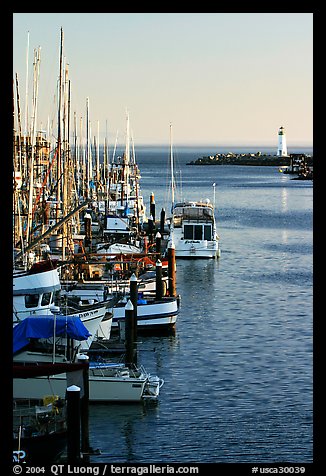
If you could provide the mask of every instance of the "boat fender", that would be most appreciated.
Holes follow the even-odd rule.
[[[167,284],[166,281],[162,281],[163,292],[163,296],[167,296],[168,292],[167,288]]]

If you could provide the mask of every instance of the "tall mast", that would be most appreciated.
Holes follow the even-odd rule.
[[[57,152],[58,150],[57,157],[57,192],[56,196],[57,200],[56,209],[56,223],[59,219],[60,208],[61,188],[60,184],[61,178],[61,171],[62,167],[61,160],[61,103],[62,97],[61,99],[62,93],[62,73],[63,51],[63,30],[61,26],[60,56],[59,63],[59,77],[58,100],[58,117]]]
[[[23,129],[24,137],[24,151],[25,151],[23,164],[22,171],[22,175],[25,179],[26,181],[26,177],[28,174],[28,160],[27,151],[28,147],[27,147],[28,125],[28,72],[29,64],[28,66],[29,52],[29,33],[28,31],[27,37],[26,60],[26,67],[25,90],[25,101],[24,124],[24,131]]]
[[[80,184],[81,189],[80,193],[83,198],[86,198],[85,185],[86,171],[86,167],[85,146],[84,138],[83,125],[83,119],[81,115],[80,118],[80,130],[79,137],[80,135],[79,146],[79,158],[81,165],[81,186]]]
[[[127,165],[129,165],[130,155],[130,141],[129,122],[129,115],[127,110],[126,113],[126,136],[125,155],[125,161]]]
[[[107,121],[106,119],[106,130],[104,148],[104,161],[103,159],[104,165],[104,175],[103,173],[104,182],[106,185],[108,178],[108,144],[107,135],[108,133],[107,124],[108,126]]]
[[[171,195],[172,209],[173,211],[175,197],[174,194],[175,190],[174,173],[174,166],[173,161],[174,163],[173,156],[172,137],[172,123],[170,123],[170,157],[171,177]]]
[[[90,186],[90,154],[89,133],[90,135],[89,128],[89,99],[87,96],[86,101],[86,195],[88,199],[90,196],[89,188]]]
[[[18,151],[17,149],[18,155],[18,161],[14,164],[15,166],[15,172],[17,168],[22,174],[22,149],[21,142],[22,136],[21,123],[20,102],[19,96],[18,79],[18,75],[16,72],[16,90],[17,110],[18,131],[18,140],[17,145]]]
[[[63,115],[63,133],[62,168],[62,212],[63,216],[66,216],[68,212],[68,196],[69,164],[68,140],[69,128],[69,120],[68,116],[69,112],[69,94],[68,69],[68,65],[65,64],[64,88]],[[66,250],[68,243],[68,225],[66,221],[62,227],[62,259],[65,260],[66,254]]]
[[[32,228],[32,220],[33,200],[34,178],[34,159],[36,143],[36,132],[37,110],[38,88],[39,71],[40,57],[40,47],[38,50],[34,50],[34,63],[33,96],[33,114],[32,118],[31,141],[31,155],[29,169],[29,190],[28,211],[27,222],[26,239],[27,245],[29,242],[29,238]]]
[[[27,134],[28,136],[28,69],[29,49],[29,30],[28,32],[27,39],[26,58],[26,69],[25,88],[25,120],[24,135],[25,139]]]
[[[97,188],[98,186],[97,190],[99,190],[100,175],[100,171],[99,152],[99,119],[97,122],[97,138],[96,157],[96,172]]]
[[[174,177],[173,158],[172,137],[172,123],[170,123],[170,157],[171,177],[171,212],[170,233],[170,239],[173,244],[174,240],[174,200],[175,200],[174,196],[175,186]]]
[[[128,207],[129,195],[129,180],[130,172],[129,168],[130,162],[130,133],[129,114],[127,110],[126,115],[126,135],[125,156],[125,160],[123,166],[123,187],[125,191],[126,197],[126,204]],[[125,197],[121,197],[121,205],[123,202],[123,198]]]

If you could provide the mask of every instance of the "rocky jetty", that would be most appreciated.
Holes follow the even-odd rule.
[[[291,162],[291,156],[296,154],[291,154],[287,157],[281,157],[274,155],[264,154],[260,152],[254,153],[235,153],[229,152],[227,153],[216,153],[215,155],[205,156],[197,159],[186,164],[189,165],[241,165],[264,166],[290,166]],[[309,166],[310,161],[312,165],[312,157],[308,156],[304,156]]]

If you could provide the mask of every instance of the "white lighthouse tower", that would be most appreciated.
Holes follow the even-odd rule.
[[[283,126],[282,125],[279,129],[278,134],[278,145],[277,156],[281,157],[285,157],[289,155],[287,153],[286,138],[285,131]]]

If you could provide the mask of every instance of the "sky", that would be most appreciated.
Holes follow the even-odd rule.
[[[109,142],[124,142],[126,131],[126,112],[128,111],[134,144],[169,144],[170,123],[173,129],[173,143],[187,145],[277,145],[277,135],[280,125],[285,128],[288,146],[313,146],[313,13],[13,13],[13,78],[17,73],[20,108],[24,121],[27,59],[28,50],[28,104],[31,112],[34,50],[40,47],[40,69],[37,100],[37,128],[46,129],[49,120],[54,132],[57,115],[57,87],[59,72],[60,29],[63,29],[64,62],[68,64],[71,94],[71,116],[76,115],[78,128],[86,119],[86,97],[89,102],[89,116],[93,136],[99,134],[101,143],[106,136]]]

